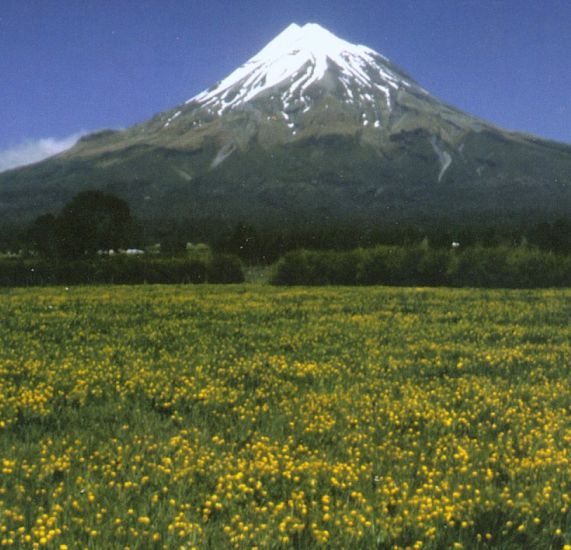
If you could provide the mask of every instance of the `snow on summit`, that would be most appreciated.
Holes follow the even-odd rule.
[[[333,76],[334,87],[338,89],[344,100],[351,102],[362,101],[374,104],[382,97],[383,109],[391,110],[391,95],[402,86],[418,88],[416,84],[397,69],[384,57],[366,46],[352,44],[337,37],[316,23],[309,23],[303,26],[291,24],[257,54],[214,87],[190,99],[187,103],[194,102],[214,110],[220,115],[228,110],[241,106],[265,93],[279,92],[284,112],[297,103],[309,109],[312,103],[310,90],[313,86],[326,81],[329,75]]]

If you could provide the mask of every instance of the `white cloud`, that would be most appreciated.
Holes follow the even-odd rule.
[[[0,172],[21,166],[34,163],[62,152],[72,147],[86,132],[79,132],[70,136],[60,139],[48,137],[35,140],[27,140],[19,144],[4,150],[0,150]]]

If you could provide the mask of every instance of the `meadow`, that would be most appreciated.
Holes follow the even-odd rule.
[[[243,548],[484,548],[571,549],[571,290],[492,290],[365,287],[279,288],[257,285],[197,286],[86,287],[0,290],[0,547],[80,549]]]

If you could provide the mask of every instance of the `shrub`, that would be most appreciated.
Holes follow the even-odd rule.
[[[452,257],[450,250],[440,249],[429,249],[424,251],[418,262],[417,271],[419,281],[422,285],[431,286],[446,286],[449,282],[449,273]]]
[[[279,285],[308,285],[313,284],[310,276],[309,261],[308,256],[310,253],[306,250],[296,250],[285,254],[278,262],[276,266],[274,275],[271,283]]]
[[[237,257],[229,255],[215,256],[210,260],[191,258],[132,257],[120,256],[69,261],[53,260],[20,260],[6,259],[0,261],[0,286],[37,286],[60,285],[99,284],[196,284],[208,282],[215,283],[225,283],[242,282],[244,278],[240,261]]]
[[[244,275],[241,262],[237,256],[228,254],[219,254],[213,256],[211,261],[207,266],[207,281],[210,283],[219,284],[240,283],[244,281]]]
[[[368,285],[381,284],[386,282],[389,269],[388,255],[386,251],[386,247],[377,247],[373,249],[364,250],[362,260],[358,267],[357,282],[359,284]]]
[[[571,257],[558,255],[534,249],[498,247],[485,248],[480,246],[467,248],[462,251],[447,250],[418,247],[381,246],[369,249],[358,249],[351,252],[317,251],[300,250],[288,253],[277,262],[272,284],[300,285],[356,284],[361,285],[406,285],[492,287],[521,288],[564,286],[571,286]]]

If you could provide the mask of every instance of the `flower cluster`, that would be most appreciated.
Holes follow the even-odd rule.
[[[571,548],[571,327],[567,324],[569,291],[497,291],[364,288],[282,289],[254,287],[145,287],[10,290],[0,297],[0,546],[16,548],[328,548],[470,548],[519,547]]]

